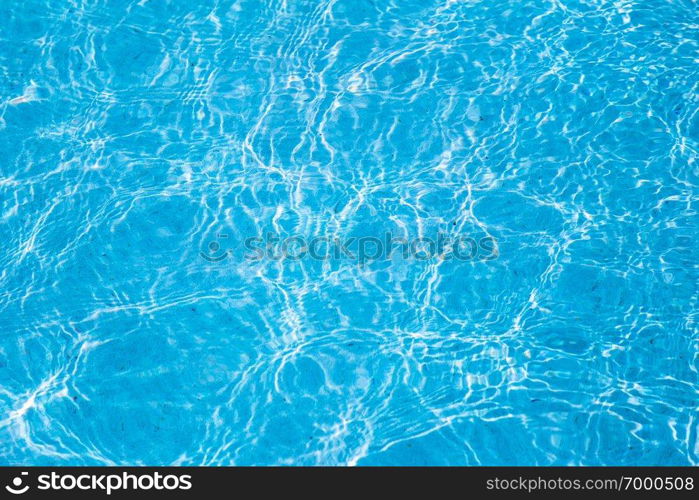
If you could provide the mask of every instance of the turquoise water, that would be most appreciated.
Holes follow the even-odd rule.
[[[699,133],[699,6],[696,1],[220,0],[211,2],[6,0],[0,6],[0,458],[3,464],[106,464],[611,465],[699,463],[697,202]],[[396,252],[375,252],[388,233]]]

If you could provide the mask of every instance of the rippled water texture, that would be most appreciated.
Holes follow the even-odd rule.
[[[697,200],[699,133],[699,4],[693,0],[572,1],[366,0],[72,1],[8,0],[0,4],[0,453],[3,464],[699,464]],[[252,259],[244,251],[244,239],[264,235],[341,238],[379,237],[387,231],[400,238],[469,236],[497,241],[497,259]]]

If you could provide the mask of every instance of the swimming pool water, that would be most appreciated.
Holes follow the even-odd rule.
[[[80,464],[662,465],[699,463],[697,202],[699,133],[699,6],[695,0],[494,0],[348,0],[86,1],[11,0],[0,3],[0,458],[3,464]],[[476,253],[457,259],[430,251],[438,238],[475,244]],[[368,248],[386,235],[397,239],[395,255],[378,257]],[[329,251],[316,258],[303,252],[312,244]]]

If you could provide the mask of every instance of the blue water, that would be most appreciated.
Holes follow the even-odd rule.
[[[698,286],[699,4],[693,0],[460,0],[345,0],[91,1],[5,0],[0,5],[0,455],[1,464],[330,464],[395,465],[698,464],[699,460]],[[319,248],[349,238],[381,238],[387,233],[417,244],[412,255],[332,254],[322,260],[302,253],[314,237]],[[428,252],[438,235],[476,243],[477,252],[462,259]],[[266,252],[270,236],[288,242],[282,256]]]

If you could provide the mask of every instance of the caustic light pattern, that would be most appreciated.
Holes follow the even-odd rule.
[[[4,0],[0,5],[0,455],[1,464],[58,465],[104,464],[501,465],[666,465],[699,463],[697,189],[699,178],[699,4],[694,0],[171,0]],[[248,258],[243,242],[303,236],[304,241],[369,241],[387,233],[418,244],[411,254],[378,259]],[[422,257],[420,244],[439,235],[461,241],[490,242],[483,258]]]

